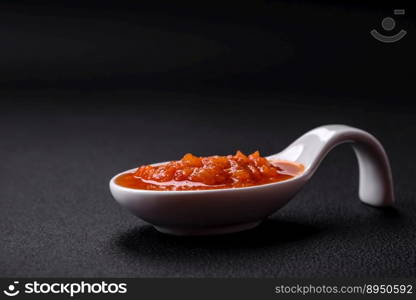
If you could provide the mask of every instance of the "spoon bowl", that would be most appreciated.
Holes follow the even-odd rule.
[[[160,232],[178,235],[209,235],[236,232],[252,228],[286,204],[304,185],[313,175],[321,162],[330,150],[341,143],[352,143],[359,165],[359,197],[362,202],[376,207],[391,206],[394,202],[393,185],[391,172],[388,158],[380,142],[372,135],[362,130],[343,125],[326,125],[314,129],[304,134],[285,149],[279,153],[266,157],[269,161],[278,160],[284,160],[303,164],[305,168],[303,172],[297,176],[284,181],[248,187],[204,190],[166,191],[132,189],[119,185],[114,180],[119,176],[137,169],[132,169],[116,175],[110,181],[110,190],[115,200],[138,217],[153,225]]]

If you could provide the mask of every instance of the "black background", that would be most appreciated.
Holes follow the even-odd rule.
[[[109,276],[248,277],[415,276],[415,178],[414,137],[416,127],[414,102],[415,64],[415,26],[410,9],[405,16],[395,16],[397,27],[409,31],[404,39],[394,44],[383,44],[372,38],[368,32],[374,27],[384,34],[379,22],[396,8],[407,8],[405,2],[386,3],[327,1],[253,1],[246,3],[196,1],[192,3],[176,1],[141,4],[136,1],[90,2],[87,6],[74,2],[29,2],[3,1],[0,5],[0,233],[0,276]],[[108,181],[114,174],[141,164],[176,159],[188,151],[198,155],[227,154],[239,149],[248,152],[259,149],[264,155],[278,152],[307,130],[326,123],[343,123],[368,130],[380,139],[390,156],[395,181],[397,204],[395,209],[379,210],[360,204],[357,195],[357,168],[352,151],[346,146],[334,149],[312,180],[295,199],[256,230],[222,237],[182,238],[162,235],[118,206],[108,192]]]

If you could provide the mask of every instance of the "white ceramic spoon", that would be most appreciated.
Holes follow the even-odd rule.
[[[351,143],[357,157],[359,166],[359,196],[362,202],[376,207],[391,206],[394,202],[393,185],[391,172],[388,158],[380,142],[372,135],[362,130],[343,125],[325,125],[312,130],[302,136],[281,152],[267,157],[270,160],[286,160],[301,163],[306,167],[301,175],[288,180],[269,184],[240,188],[208,190],[178,191],[164,191],[142,190],[123,187],[115,183],[115,178],[123,173],[135,171],[134,169],[123,172],[113,177],[110,182],[110,189],[113,196],[120,204],[128,209],[135,215],[153,225],[161,232],[178,235],[203,235],[228,233],[240,231],[252,228],[287,203],[304,185],[312,176],[328,152],[337,145],[344,143]]]

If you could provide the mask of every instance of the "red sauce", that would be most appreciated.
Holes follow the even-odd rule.
[[[287,180],[296,176],[302,173],[304,169],[303,165],[297,163],[285,161],[270,161],[260,155],[259,151],[247,156],[238,150],[235,155],[221,156],[198,157],[191,154],[186,154],[180,161],[173,161],[157,166],[148,165],[139,167],[135,172],[122,174],[114,180],[119,185],[131,188],[149,190],[201,190],[245,187],[270,183]]]

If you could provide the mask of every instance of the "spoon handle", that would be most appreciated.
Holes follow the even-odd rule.
[[[351,143],[357,158],[359,166],[359,196],[362,202],[374,206],[391,206],[394,202],[394,193],[392,175],[388,157],[381,143],[372,135],[365,131],[352,127],[344,125],[326,125],[314,129],[306,133],[295,141],[283,151],[271,157],[274,158],[295,161],[301,163],[305,166],[305,172],[304,176],[309,179],[317,169],[321,162],[332,148],[343,143]]]

